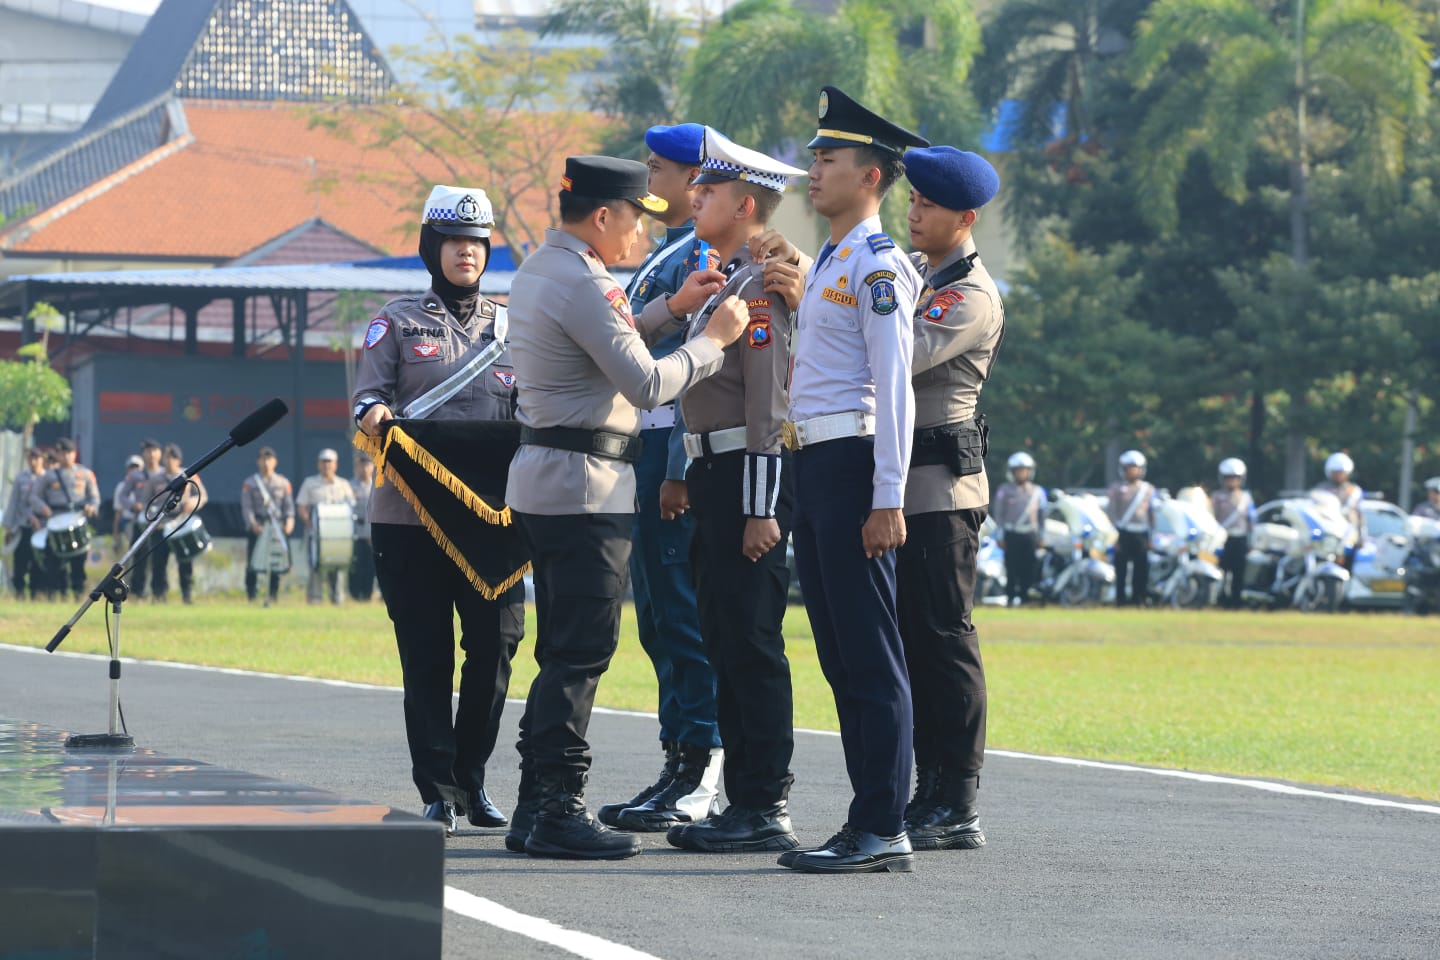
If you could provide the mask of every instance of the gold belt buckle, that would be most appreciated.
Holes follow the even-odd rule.
[[[787,420],[782,423],[782,442],[787,449],[794,451],[800,449],[800,443],[798,435],[793,422]]]

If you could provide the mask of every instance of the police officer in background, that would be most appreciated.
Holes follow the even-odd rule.
[[[585,156],[567,158],[559,198],[562,227],[548,230],[544,244],[518,268],[511,288],[512,344],[518,387],[522,445],[511,464],[506,495],[532,559],[539,630],[536,651],[539,667],[521,723],[521,792],[507,846],[538,856],[617,859],[639,853],[638,839],[609,829],[589,816],[582,798],[591,756],[585,736],[597,685],[616,648],[634,520],[635,480],[632,466],[639,454],[640,408],[653,409],[722,367],[723,349],[740,335],[748,318],[744,302],[728,296],[714,312],[704,333],[657,361],[648,353],[624,292],[605,268],[626,258],[639,238],[641,211],[662,212],[666,203],[649,193],[647,167],[634,161]],[[673,333],[680,324],[662,298],[651,301],[637,321],[651,340]],[[718,291],[725,275],[709,269],[692,272],[684,285],[701,300]]]
[[[156,541],[152,565],[152,595],[160,602],[165,602],[168,591],[168,561],[172,551],[163,529],[152,536]],[[169,522],[182,521],[198,512],[208,500],[208,494],[201,479],[197,474],[186,483],[180,502],[166,515]],[[166,445],[163,452],[162,463],[167,485],[180,477],[184,473],[183,456],[178,445],[171,443]],[[176,555],[177,573],[183,602],[188,605],[193,603],[193,589],[194,583],[193,560]]]
[[[30,498],[45,473],[45,457],[40,449],[32,447],[26,453],[27,466],[14,477],[4,515],[0,522],[4,526],[7,543],[13,544],[11,584],[16,600],[24,599],[27,591],[31,600],[38,600],[40,594],[49,592],[46,573],[33,551],[31,536],[36,527],[32,521],[34,513]]]
[[[276,472],[277,458],[275,451],[270,446],[262,446],[256,454],[257,471],[243,482],[241,493],[242,518],[246,527],[247,540],[245,584],[248,601],[257,600],[258,581],[257,560],[254,554],[261,534],[268,526],[274,532],[276,527],[287,539],[293,533],[295,514],[292,485],[287,478]],[[281,572],[269,570],[266,607],[277,602]]]
[[[914,354],[915,432],[905,497],[906,535],[897,556],[897,603],[913,702],[916,790],[906,810],[905,828],[915,849],[971,849],[986,843],[978,821],[977,794],[986,736],[987,694],[978,637],[972,618],[979,534],[990,500],[984,462],[989,430],[977,407],[979,394],[990,375],[1004,335],[1004,312],[999,290],[981,261],[971,234],[980,210],[1000,189],[998,172],[981,156],[946,145],[909,150],[903,160],[911,188],[909,219],[912,259],[925,284],[914,310]]]
[[[121,496],[124,512],[129,516],[132,536],[147,525],[149,521],[145,514],[148,505],[156,494],[164,488],[167,482],[162,462],[162,449],[158,441],[147,437],[141,444],[141,467],[130,475]],[[163,562],[157,555],[158,536],[153,533],[133,559],[129,575],[131,599],[143,599],[147,592],[147,580],[155,581],[155,565]]]
[[[1418,504],[1412,511],[1412,515],[1433,520],[1440,520],[1440,477],[1431,477],[1425,481],[1424,486],[1426,491],[1427,499]]]
[[[912,707],[896,605],[896,551],[907,539],[903,510],[915,419],[911,366],[915,346],[912,318],[922,284],[911,262],[880,229],[881,199],[904,171],[901,157],[908,146],[928,146],[928,141],[874,114],[836,88],[821,91],[809,191],[815,210],[829,221],[830,236],[810,269],[797,316],[786,441],[795,452],[796,504],[793,539],[798,572],[821,666],[834,694],[850,781],[855,791],[846,826],[819,850],[781,854],[780,864],[799,870],[821,872],[907,871],[913,868],[912,849],[903,822],[912,769]]]
[[[414,779],[428,818],[442,822],[453,835],[460,810],[475,827],[501,827],[509,822],[485,792],[485,766],[494,749],[511,673],[511,663],[524,629],[524,583],[517,583],[491,601],[480,594],[432,537],[394,483],[374,488],[369,503],[370,532],[381,594],[394,627],[403,674],[405,723]],[[431,276],[431,288],[422,294],[389,301],[367,328],[353,400],[356,421],[366,435],[381,436],[381,424],[397,415],[442,420],[513,420],[515,379],[506,338],[511,322],[505,308],[480,294],[479,281],[488,265],[494,211],[484,190],[444,185],[433,188],[423,214],[418,250]],[[451,714],[455,655],[454,617],[460,618],[462,661],[458,708]],[[457,378],[461,378],[453,395],[439,400]]]
[[[1139,450],[1127,450],[1118,457],[1123,477],[1108,488],[1107,514],[1119,532],[1115,552],[1116,586],[1116,606],[1144,606],[1148,595],[1149,550],[1153,515],[1152,505],[1156,495],[1154,487],[1144,479],[1146,459]],[[1128,580],[1129,593],[1127,595],[1127,576],[1133,569],[1133,579]]]
[[[62,437],[54,445],[58,461],[57,466],[41,476],[31,489],[29,502],[32,514],[32,526],[39,530],[56,512],[82,512],[88,521],[97,515],[100,497],[95,474],[87,467],[77,464],[77,452],[72,440]],[[59,563],[53,574],[52,587],[57,593],[63,593],[67,586],[75,599],[80,600],[84,588],[86,552]]]
[[[1001,543],[1004,550],[1007,601],[1010,606],[1022,604],[1038,579],[1037,547],[1039,534],[1048,508],[1048,499],[1045,489],[1034,482],[1036,462],[1028,452],[1019,451],[1012,454],[1007,462],[1007,481],[998,488],[993,499],[991,514],[1002,532]]]
[[[1256,512],[1252,496],[1244,487],[1247,470],[1245,463],[1238,458],[1230,457],[1221,461],[1218,466],[1218,476],[1221,487],[1210,494],[1210,508],[1217,521],[1227,534],[1227,539],[1220,558],[1220,567],[1229,577],[1229,588],[1221,604],[1228,609],[1238,609],[1241,605],[1246,557]]]
[[[342,604],[345,593],[341,581],[344,571],[338,567],[321,568],[319,560],[321,532],[316,508],[322,505],[342,505],[348,508],[347,513],[353,517],[355,498],[350,482],[338,476],[338,452],[331,448],[324,448],[317,456],[317,474],[305,478],[295,499],[297,513],[305,528],[310,568],[306,591],[308,604],[320,604],[327,593],[332,604]],[[353,541],[353,526],[346,533]]]
[[[1350,456],[1342,452],[1334,452],[1326,459],[1324,467],[1326,479],[1316,486],[1313,491],[1332,495],[1338,500],[1342,514],[1353,527],[1353,539],[1357,541],[1364,536],[1364,514],[1360,507],[1364,497],[1364,490],[1350,478],[1354,471],[1354,464]],[[1347,568],[1353,560],[1353,546],[1344,560]]]
[[[374,484],[375,465],[371,458],[358,452],[353,461],[353,474],[350,483],[355,504],[355,547],[351,565],[347,573],[347,589],[353,599],[368,602],[373,596],[375,581],[375,572],[368,507],[369,501]]]
[[[763,233],[790,178],[805,172],[734,143],[708,127],[705,131],[705,156],[693,199],[696,234],[716,251],[729,279],[692,318],[687,336],[702,337],[715,307],[731,294],[745,301],[750,318],[743,337],[725,349],[724,364],[719,374],[690,387],[683,395],[688,496],[696,518],[694,558],[702,628],[707,654],[716,671],[719,726],[726,753],[724,772],[728,806],[722,814],[672,826],[666,838],[675,847],[705,852],[785,851],[798,846],[787,810],[793,740],[792,686],[781,626],[786,609],[789,574],[784,558],[794,504],[793,477],[781,437],[785,419],[791,312],[785,302],[765,290],[764,264],[753,256],[748,242]],[[619,818],[625,827],[629,810]]]
[[[126,489],[136,472],[143,468],[143,460],[137,455],[132,454],[126,460],[122,478],[115,486],[112,497],[113,520],[112,527],[112,551],[117,559],[122,556],[128,547],[133,534],[134,514],[126,510]]]
[[[637,500],[630,570],[640,644],[654,665],[658,686],[659,739],[665,752],[665,765],[658,780],[626,801],[600,807],[597,814],[602,823],[637,831],[664,831],[677,822],[705,817],[714,801],[723,757],[716,720],[716,679],[702,643],[690,557],[693,523],[686,511],[684,427],[677,424],[677,405],[672,401],[641,413],[641,455],[634,466]],[[697,238],[691,219],[691,184],[699,171],[705,127],[686,122],[675,126],[653,126],[646,132],[650,192],[666,202],[666,210],[652,214],[666,226],[665,235],[638,268],[625,291],[632,311],[641,312],[651,301],[665,300],[672,314],[683,315],[700,307],[681,289],[686,276],[702,264],[706,246]],[[650,345],[651,356],[659,360],[683,343],[683,332],[672,333]],[[633,809],[621,824],[620,814]]]

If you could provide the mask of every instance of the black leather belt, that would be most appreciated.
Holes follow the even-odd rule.
[[[982,413],[973,419],[916,430],[913,435],[913,443],[910,467],[938,465],[948,466],[957,476],[978,475],[983,469],[983,459],[988,450],[988,426]]]
[[[520,443],[524,445],[534,445],[581,453],[632,463],[639,461],[642,443],[639,437],[605,431],[563,427],[537,428],[521,426]]]

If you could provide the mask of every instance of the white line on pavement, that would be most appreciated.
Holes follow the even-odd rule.
[[[469,893],[454,887],[446,886],[444,890],[444,906],[453,912],[522,936],[555,946],[589,960],[659,960],[655,956],[593,935],[565,928],[545,919],[516,912],[493,901]]]

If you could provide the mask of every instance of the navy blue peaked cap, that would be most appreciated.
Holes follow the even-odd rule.
[[[886,149],[897,154],[903,154],[908,147],[929,147],[929,140],[881,117],[863,106],[836,87],[826,85],[821,91],[818,110],[818,128],[816,137],[809,142],[808,148],[834,148],[872,145]]]
[[[989,202],[998,191],[1001,182],[997,171],[987,160],[975,153],[960,150],[952,146],[934,146],[909,151],[902,158],[908,179],[916,191],[932,202],[946,208],[959,211],[977,209]]]

